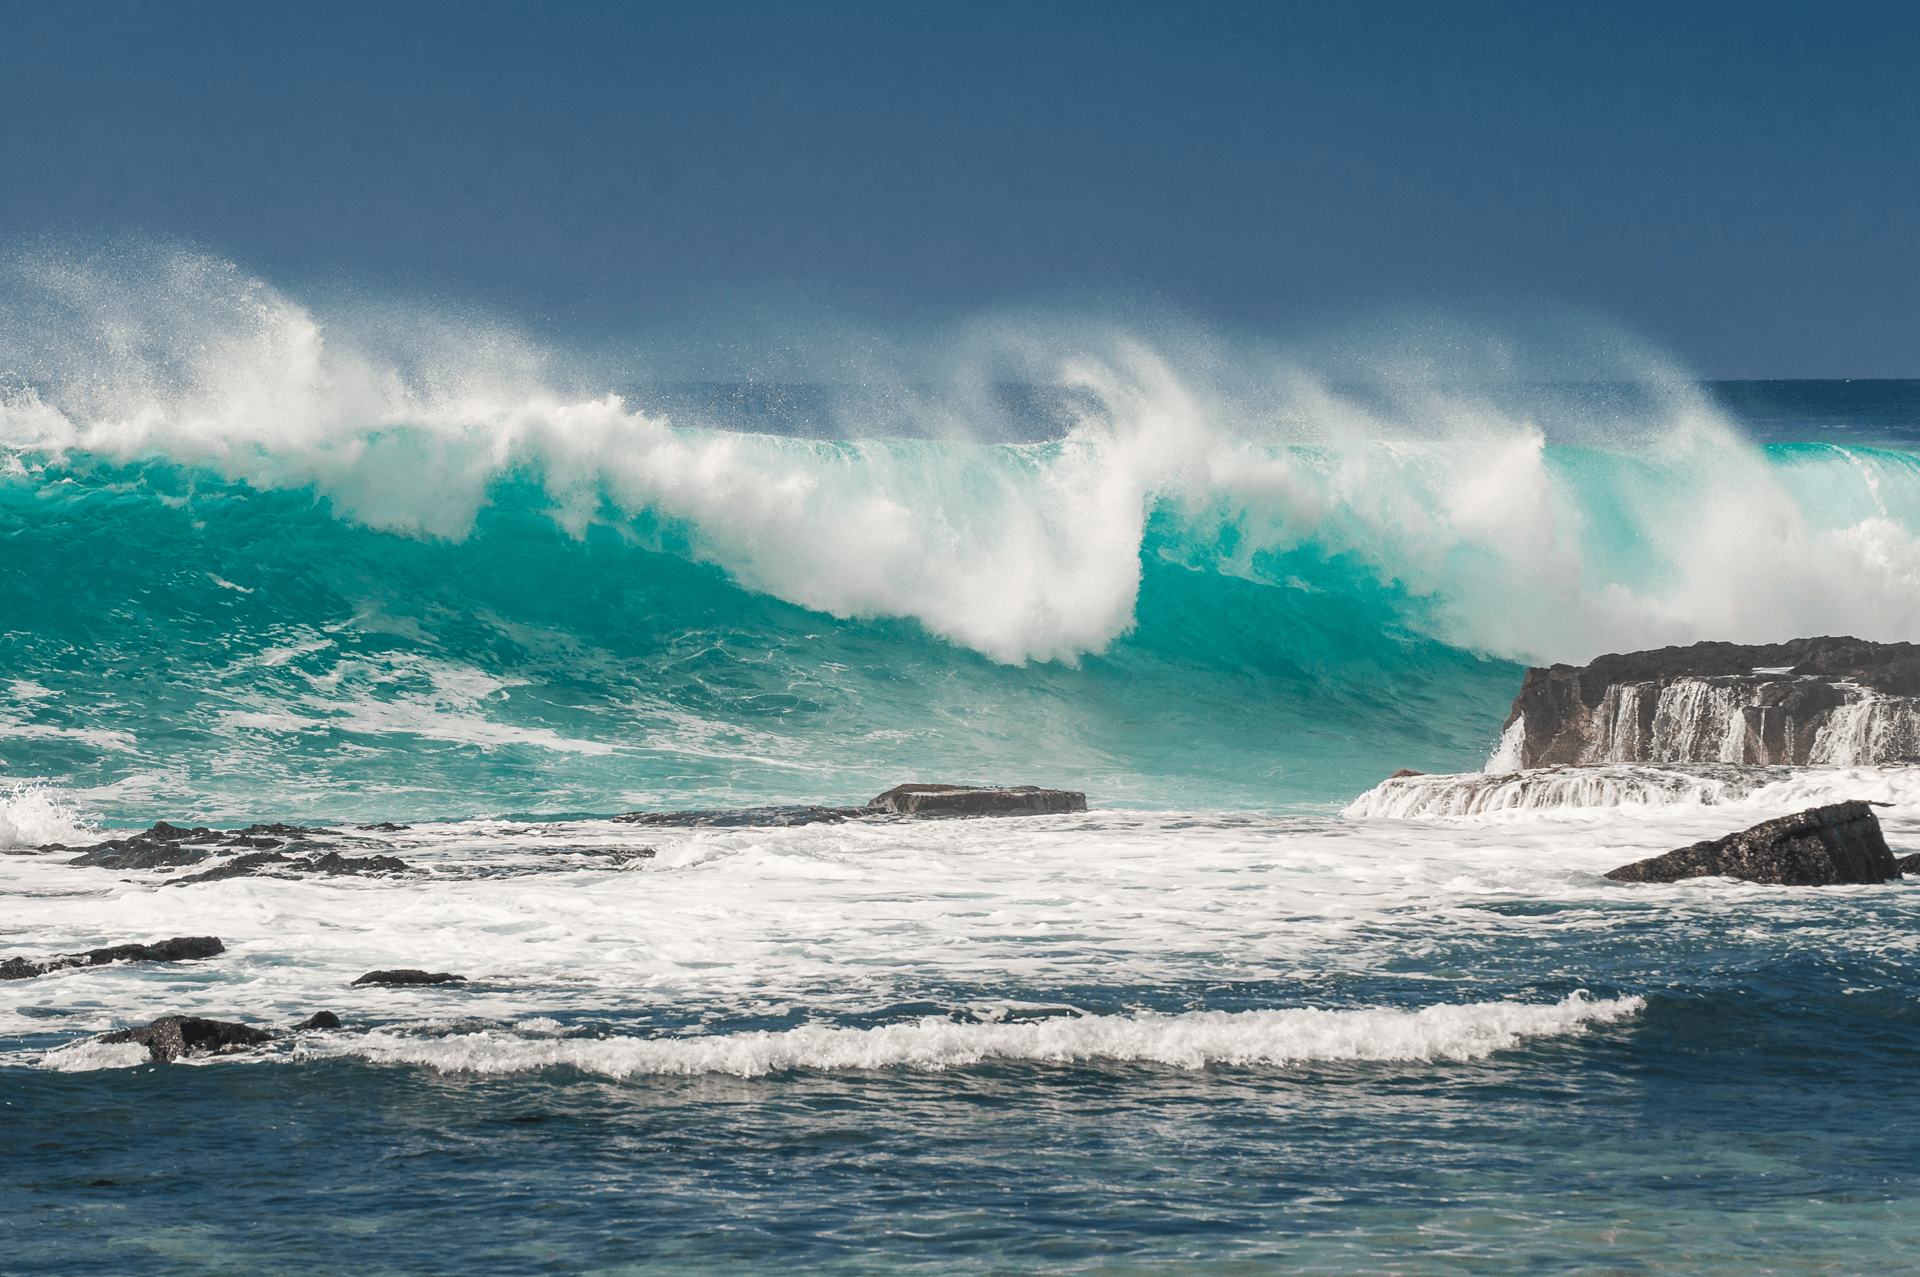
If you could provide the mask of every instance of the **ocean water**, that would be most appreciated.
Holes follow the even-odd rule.
[[[1469,328],[1435,362],[1389,347],[1332,357],[1052,320],[975,325],[915,368],[650,379],[441,315],[301,303],[221,262],[176,252],[131,265],[21,256],[7,265],[0,337],[0,957],[211,933],[227,952],[206,962],[85,967],[0,985],[5,1272],[1288,1272],[1881,1272],[1920,1262],[1918,883],[1812,890],[1734,884],[1616,885],[1605,869],[1819,802],[1872,797],[1896,855],[1920,850],[1920,767],[1609,769],[1522,803],[1444,781],[1374,790],[1393,769],[1472,773],[1487,760],[1526,664],[1700,639],[1913,638],[1920,627],[1920,397],[1910,383],[1700,383],[1631,342],[1576,342],[1578,358],[1467,357]],[[186,871],[93,869],[58,851],[164,818],[182,824],[301,823],[327,848],[402,857],[404,875],[179,880]],[[860,801],[905,779],[1044,784],[1086,791],[1086,814],[754,827],[633,826],[621,812]],[[282,1030],[262,1051],[161,1065],[93,1036],[177,1012]],[[465,982],[408,989],[351,985],[369,969],[455,971]],[[343,1029],[291,1031],[324,1008]]]

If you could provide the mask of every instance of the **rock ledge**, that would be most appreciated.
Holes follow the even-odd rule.
[[[1814,808],[1766,822],[1716,840],[1705,841],[1612,870],[1604,876],[1622,882],[1669,883],[1693,877],[1724,876],[1773,885],[1809,886],[1876,884],[1902,875],[1884,840],[1876,817],[1867,803],[1855,801]]]

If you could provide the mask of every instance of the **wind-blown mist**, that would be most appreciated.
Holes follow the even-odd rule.
[[[12,776],[61,780],[106,812],[142,813],[177,792],[251,815],[265,800],[394,814],[500,809],[605,810],[646,802],[860,797],[907,775],[1073,781],[1114,802],[1273,806],[1348,798],[1391,766],[1472,767],[1485,757],[1523,663],[1711,638],[1755,642],[1831,632],[1892,640],[1920,629],[1920,469],[1907,453],[1807,444],[1750,446],[1669,363],[1620,335],[1574,324],[1532,347],[1486,324],[1429,322],[1415,338],[1306,343],[1289,352],[1180,331],[1031,316],[986,316],[916,340],[925,355],[842,395],[830,431],[752,434],[506,329],[387,304],[309,308],[212,257],[156,248],[91,258],[35,249],[8,261],[0,326],[0,514],[10,538],[9,700],[0,699]],[[1050,406],[1044,431],[1010,418],[1037,396]]]

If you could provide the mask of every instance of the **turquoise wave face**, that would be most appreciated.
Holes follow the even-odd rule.
[[[695,398],[628,401],[522,336],[406,311],[317,315],[223,262],[162,252],[138,269],[62,259],[0,267],[0,779],[47,779],[104,819],[408,818],[861,799],[904,780],[1024,781],[1081,788],[1108,806],[1271,808],[1340,804],[1394,769],[1469,770],[1485,760],[1526,664],[1713,639],[1760,642],[1828,633],[1892,641],[1920,636],[1920,463],[1900,450],[1787,442],[1756,446],[1684,374],[1630,342],[1588,340],[1516,361],[1512,341],[1450,325],[1424,352],[1291,357],[1172,337],[1161,345],[1101,324],[984,325],[939,348],[945,378],[821,386],[804,430],[745,429]]]
[[[863,799],[902,779],[1030,781],[1084,788],[1111,806],[1269,807],[1340,802],[1393,768],[1464,769],[1484,759],[1521,670],[1397,631],[1393,593],[1352,566],[1309,553],[1269,560],[1297,583],[1281,587],[1170,562],[1184,532],[1162,517],[1148,529],[1133,631],[1078,663],[1003,664],[934,636],[911,618],[840,619],[738,587],[719,566],[690,561],[682,533],[643,519],[569,538],[554,526],[536,483],[497,484],[471,535],[458,542],[419,540],[344,521],[309,491],[259,489],[167,463],[62,467],[0,481],[11,621],[0,647],[11,686],[0,708],[8,776],[53,779],[107,819],[399,818]]]

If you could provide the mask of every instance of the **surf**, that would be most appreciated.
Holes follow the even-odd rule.
[[[1709,397],[1655,351],[1595,342],[1577,358],[1419,360],[1391,347],[1342,355],[1050,316],[980,318],[951,332],[942,360],[823,390],[804,428],[726,416],[726,393],[669,392],[662,380],[610,387],[608,370],[507,328],[418,308],[303,302],[213,256],[158,249],[128,262],[19,253],[9,260],[0,423],[0,518],[9,540],[11,693],[0,697],[11,780],[53,780],[113,819],[188,800],[207,818],[313,814],[383,818],[853,799],[910,775],[1042,779],[1121,805],[1338,806],[1396,767],[1465,772],[1487,757],[1523,664],[1711,637],[1755,642],[1823,632],[1899,638],[1920,623],[1920,463],[1900,449],[1746,440]]]

